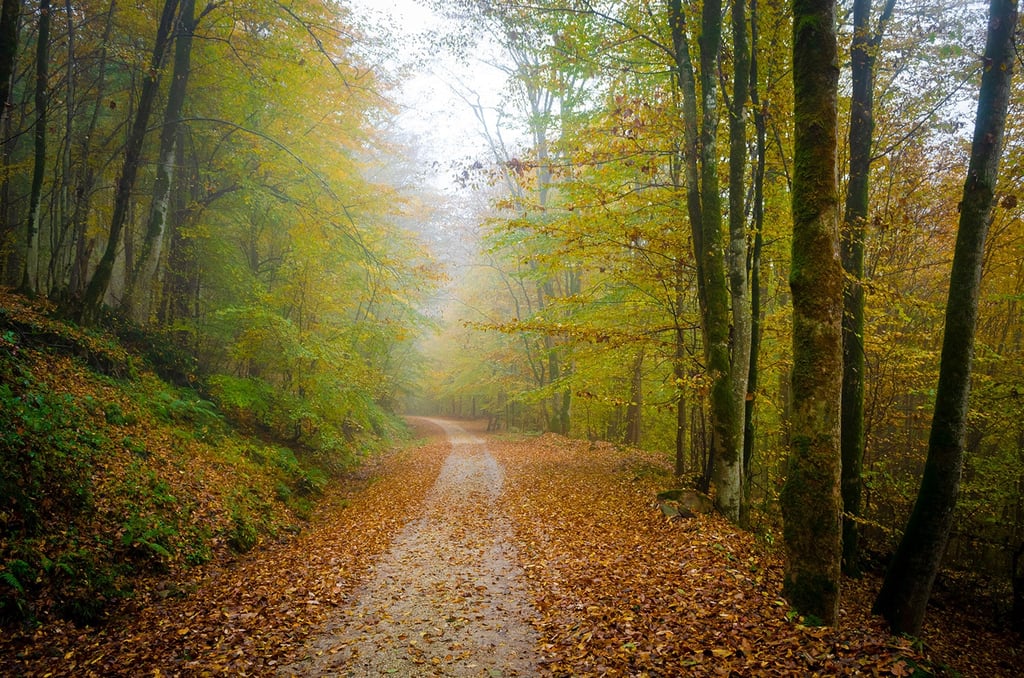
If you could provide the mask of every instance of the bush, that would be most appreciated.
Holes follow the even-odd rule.
[[[91,508],[92,474],[94,456],[104,440],[88,426],[88,413],[68,396],[58,396],[38,385],[24,394],[17,393],[8,383],[0,384],[0,513],[5,531],[31,535],[38,531],[44,514],[81,513]]]
[[[109,604],[115,600],[126,595],[127,591],[119,587],[117,569],[100,555],[84,548],[74,548],[64,553],[55,561],[47,561],[44,565],[54,586],[58,610],[61,615],[79,625],[93,625],[103,621]]]
[[[231,548],[240,553],[245,553],[253,549],[258,542],[258,531],[256,526],[250,517],[244,511],[236,510],[233,514],[232,519],[233,523],[228,542]]]

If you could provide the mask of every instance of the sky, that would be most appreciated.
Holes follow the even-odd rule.
[[[429,33],[443,34],[456,28],[434,13],[426,0],[344,0],[357,17],[364,17],[368,35],[391,34],[384,39],[392,48],[378,65],[389,71],[400,73],[401,89],[395,94],[401,111],[396,121],[402,141],[410,145],[412,171],[409,188],[427,202],[407,220],[407,226],[425,239],[448,275],[450,286],[456,286],[459,278],[471,268],[478,255],[480,224],[490,211],[491,193],[460,185],[455,178],[463,169],[477,160],[487,163],[491,158],[483,127],[470,106],[456,91],[471,92],[492,114],[488,122],[492,129],[506,82],[505,74],[479,57],[479,52],[460,62],[449,51],[430,46],[437,43],[424,37]],[[431,302],[434,312],[451,300],[444,293]],[[516,139],[512,131],[502,130],[505,139]]]
[[[467,103],[456,94],[456,89],[472,89],[486,107],[496,109],[500,103],[506,76],[476,57],[463,64],[442,49],[432,49],[424,36],[431,31],[441,33],[452,28],[431,10],[425,0],[347,0],[347,4],[360,16],[366,17],[370,25],[392,32],[390,41],[396,48],[387,69],[409,68],[397,96],[401,111],[397,121],[400,129],[418,140],[420,162],[436,168],[435,187],[450,193],[462,190],[454,183],[452,164],[488,155],[482,126]]]

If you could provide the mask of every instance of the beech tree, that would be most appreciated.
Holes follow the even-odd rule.
[[[184,105],[189,80],[193,34],[197,20],[195,16],[195,0],[180,0],[180,7],[176,25],[173,67],[163,123],[160,129],[160,143],[153,193],[143,245],[134,273],[130,276],[124,302],[125,308],[134,309],[135,322],[144,323],[149,321],[153,285],[162,253],[169,216],[171,190],[178,158],[183,154],[178,146],[180,119]]]
[[[19,33],[18,24],[21,7],[21,0],[3,0],[0,10],[0,123],[6,116],[12,75],[17,54]]]
[[[47,140],[47,125],[49,62],[49,51],[51,12],[49,0],[40,0],[36,56],[35,108],[34,139],[34,157],[27,229],[26,252],[21,287],[25,293],[34,295],[38,288],[39,236],[41,198],[46,162]]]
[[[875,613],[884,616],[895,632],[918,635],[921,628],[932,586],[941,563],[953,521],[962,473],[973,355],[985,245],[992,214],[1015,59],[1014,40],[1017,27],[1017,0],[991,0],[982,76],[969,164],[960,205],[960,217],[950,277],[938,381],[926,462],[917,499],[874,606]]]
[[[793,7],[794,159],[792,207],[793,233],[790,280],[793,302],[793,346],[792,409],[789,458],[781,499],[787,559],[783,592],[799,614],[812,615],[826,624],[834,624],[838,617],[841,549],[840,452],[840,406],[842,363],[841,325],[843,273],[839,257],[837,134],[838,69],[835,0],[796,0]]]
[[[851,47],[851,73],[852,87],[850,107],[849,148],[849,175],[841,241],[841,257],[847,277],[844,287],[842,413],[841,418],[843,525],[843,566],[846,573],[853,576],[859,575],[859,527],[857,521],[861,515],[861,491],[864,448],[864,383],[865,377],[864,326],[864,243],[869,204],[869,180],[874,124],[874,70],[883,31],[893,11],[895,0],[886,0],[876,29],[871,28],[871,0],[854,0],[853,11],[854,31]]]
[[[131,204],[132,195],[142,158],[143,147],[153,106],[157,96],[161,72],[166,59],[179,0],[165,0],[161,14],[153,47],[149,70],[144,76],[142,90],[125,148],[123,164],[116,185],[112,217],[103,254],[90,280],[77,313],[79,321],[89,324],[97,322],[113,272],[115,262]]]

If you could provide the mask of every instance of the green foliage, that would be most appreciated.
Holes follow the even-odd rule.
[[[5,532],[35,534],[40,527],[47,512],[79,512],[88,510],[91,506],[93,461],[103,437],[90,425],[90,418],[86,410],[69,396],[56,394],[41,384],[33,382],[28,374],[21,372],[21,379],[0,383],[0,520]]]
[[[188,424],[198,427],[213,428],[222,421],[222,416],[213,403],[199,398],[189,389],[182,389],[176,392],[161,391],[153,400],[151,405],[156,416],[167,423]]]
[[[228,537],[228,542],[232,549],[240,553],[245,553],[253,549],[259,541],[259,532],[255,522],[245,509],[238,507],[232,512],[232,525]]]
[[[65,617],[78,624],[91,625],[103,621],[110,602],[125,596],[128,592],[120,582],[120,566],[111,563],[99,548],[93,549],[73,547],[59,555],[56,559],[43,561],[44,571],[48,574],[55,591],[58,611]]]
[[[117,494],[124,502],[126,516],[119,530],[119,540],[135,564],[162,569],[167,566],[182,543],[182,524],[185,517],[178,500],[171,492],[169,485],[152,470],[142,466],[140,461],[135,460],[128,469]]]
[[[32,617],[32,610],[28,600],[27,590],[31,587],[35,577],[32,567],[22,559],[13,559],[5,563],[0,574],[0,623],[21,622],[29,621]]]
[[[118,403],[111,402],[104,405],[104,415],[107,423],[114,426],[122,426],[131,425],[137,423],[137,418],[132,414],[126,414]]]
[[[121,540],[122,545],[129,548],[139,559],[149,559],[158,564],[172,559],[172,540],[179,534],[176,526],[165,523],[159,516],[133,514],[123,525]]]
[[[176,328],[166,328],[146,329],[119,317],[115,319],[114,331],[123,345],[142,356],[157,374],[163,379],[180,387],[189,386],[196,375],[197,361],[194,352],[190,347],[189,334]]]

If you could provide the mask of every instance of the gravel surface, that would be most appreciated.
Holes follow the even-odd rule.
[[[412,516],[348,607],[309,644],[303,659],[281,670],[284,676],[525,676],[538,674],[537,636],[529,621],[537,616],[528,600],[512,540],[512,529],[499,504],[505,474],[482,440],[451,421],[430,420],[447,433],[452,450],[421,508],[421,514]]]

